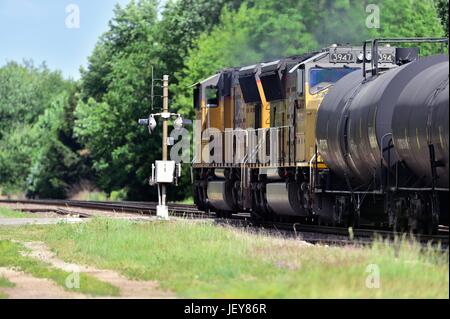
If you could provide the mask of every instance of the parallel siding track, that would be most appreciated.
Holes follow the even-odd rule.
[[[82,208],[100,210],[115,212],[121,212],[142,214],[153,215],[156,211],[157,203],[151,202],[115,202],[93,201],[58,200],[0,200],[0,203],[15,204],[43,205],[48,206],[55,206],[71,208]],[[205,215],[202,211],[200,211],[193,205],[173,204],[175,205],[169,205],[169,210],[171,215],[180,216],[184,216],[201,217]]]

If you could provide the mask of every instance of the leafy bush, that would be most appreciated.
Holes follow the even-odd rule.
[[[127,191],[126,189],[122,189],[120,190],[116,190],[111,192],[110,196],[110,200],[113,201],[122,201],[126,199],[127,197]]]

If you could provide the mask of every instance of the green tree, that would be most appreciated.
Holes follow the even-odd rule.
[[[433,0],[379,0],[373,2],[379,5],[380,9],[380,14],[381,20],[379,29],[370,29],[369,34],[370,38],[383,37],[393,38],[398,37],[442,37],[445,33],[440,22]],[[436,45],[426,44],[412,44],[412,46],[418,46],[422,55],[434,54],[440,52],[440,47]]]
[[[26,191],[29,196],[35,196],[43,198],[66,198],[72,187],[82,180],[91,178],[89,164],[86,158],[81,155],[81,145],[74,139],[73,132],[74,124],[73,111],[77,101],[76,97],[76,89],[61,95],[54,99],[52,105],[39,118],[30,133],[34,143],[30,167],[28,168],[27,185]]]
[[[37,118],[49,105],[53,97],[70,88],[71,83],[63,79],[60,72],[52,72],[43,64],[37,68],[32,61],[24,61],[23,65],[15,62],[10,62],[0,68],[0,140],[7,131],[13,130],[16,124],[30,124],[35,122]]]
[[[424,37],[443,36],[444,32],[437,13],[436,9],[432,0],[379,0],[373,2],[379,5],[380,9],[380,29],[370,29],[370,36],[396,37]]]
[[[255,63],[267,60],[307,52],[315,49],[319,46],[312,36],[306,30],[303,20],[302,13],[294,8],[267,1],[257,2],[254,6],[250,7],[245,4],[236,12],[224,10],[221,17],[221,23],[209,33],[202,34],[198,40],[196,46],[185,60],[185,68],[179,73],[180,84],[175,87],[176,97],[176,106],[184,113],[192,112],[192,90],[190,86],[194,83],[218,71],[222,68]]]
[[[125,8],[116,7],[115,16],[110,23],[110,28],[104,35],[90,59],[88,70],[84,73],[82,81],[82,100],[78,103],[76,111],[76,135],[86,148],[91,157],[98,184],[106,192],[127,188],[130,198],[149,198],[155,194],[154,190],[148,186],[148,176],[151,170],[151,164],[160,152],[159,134],[150,137],[145,129],[137,125],[137,119],[149,115],[151,72],[153,66],[157,71],[156,76],[161,78],[161,63],[156,54],[156,25],[157,21],[156,0],[131,1]]]
[[[65,198],[71,187],[83,178],[89,177],[89,171],[87,163],[77,152],[80,146],[73,138],[73,124],[70,123],[71,103],[68,93],[64,93],[54,98],[50,106],[38,119],[33,125],[19,125],[5,136],[0,142],[0,179],[4,187],[16,190],[26,190],[29,195],[45,198]]]
[[[433,0],[332,0],[303,1],[295,0],[283,1],[283,5],[295,7],[302,12],[307,32],[313,35],[317,42],[322,46],[327,46],[333,43],[350,44],[357,45],[372,37],[430,37],[435,36],[439,37],[443,35],[442,28],[439,24],[439,20]],[[380,28],[367,28],[366,21],[372,12],[369,5],[378,5],[380,17]],[[434,0],[439,3],[438,7],[443,8],[440,15],[445,16],[443,11],[447,12],[448,0]]]
[[[197,38],[203,33],[209,33],[213,27],[219,23],[222,10],[225,8],[235,11],[239,8],[243,0],[185,0],[181,1],[169,1],[165,6],[161,20],[158,24],[158,56],[164,64],[165,71],[169,74],[174,75],[182,69],[184,65],[184,59],[188,54],[189,50],[195,47]],[[175,76],[171,78],[172,83],[177,83],[179,79]]]
[[[213,28],[211,32],[205,32],[201,35],[185,60],[185,67],[178,75],[180,83],[176,88],[176,103],[178,107],[188,109],[191,104],[191,94],[189,86],[224,67],[236,66],[258,62],[282,56],[302,53],[335,43],[349,43],[355,45],[361,44],[363,40],[375,37],[418,37],[441,36],[443,32],[432,0],[375,0],[371,1],[349,0],[326,0],[310,1],[288,0],[281,2],[266,0],[261,0],[256,2],[244,3],[237,12],[226,10],[222,14],[220,24]],[[369,29],[366,25],[366,20],[371,11],[366,12],[367,4],[376,4],[380,9],[380,29]],[[424,53],[429,52],[429,46],[425,46]]]
[[[26,125],[17,125],[15,129],[5,134],[1,140],[0,138],[0,186],[7,191],[23,191],[26,187],[26,179],[29,169],[32,164],[32,157],[35,150],[35,145],[36,141],[32,133],[32,126],[28,124]]]
[[[435,0],[435,5],[442,25],[445,31],[446,36],[448,37],[449,35],[449,0]]]
[[[16,191],[23,191],[26,187],[26,179],[32,165],[34,156],[39,151],[43,141],[47,139],[47,130],[39,136],[35,124],[42,115],[49,109],[56,98],[73,88],[73,83],[62,78],[60,72],[51,71],[43,64],[36,68],[31,61],[26,61],[22,64],[10,62],[0,69],[0,184],[3,189],[12,189]]]
[[[145,0],[137,1],[133,0],[124,8],[117,4],[114,10],[114,17],[109,23],[109,30],[100,37],[94,51],[88,59],[88,69],[81,69],[82,78],[81,80],[82,98],[86,102],[88,98],[93,98],[100,101],[113,83],[115,79],[113,75],[116,70],[116,65],[118,61],[128,59],[131,54],[135,54],[139,51],[143,55],[145,50],[148,49],[147,56],[143,56],[139,63],[145,63],[154,56],[155,47],[157,44],[155,28],[157,23],[156,14],[157,0]]]

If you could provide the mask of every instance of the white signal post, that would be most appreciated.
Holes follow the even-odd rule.
[[[157,208],[157,216],[168,221],[169,217],[168,212],[168,208],[166,204],[166,185],[161,183],[160,202]],[[167,141],[168,135],[168,125],[167,121],[169,119],[165,116],[162,116],[163,120],[163,134],[162,139],[163,143],[162,148],[162,160],[167,162],[168,158],[168,145]],[[163,79],[163,114],[167,114],[169,109],[169,101],[168,90],[169,76],[164,74]]]
[[[158,194],[157,217],[163,220],[169,220],[167,201],[167,186],[171,184],[176,184],[181,172],[180,164],[176,164],[175,161],[168,160],[168,146],[173,144],[169,141],[168,132],[168,120],[174,117],[178,118],[174,122],[174,126],[177,128],[181,128],[184,122],[180,114],[172,113],[169,112],[169,76],[164,74],[163,81],[163,102],[162,113],[150,114],[149,119],[140,119],[138,124],[148,126],[149,132],[151,135],[156,127],[156,122],[155,117],[161,117],[163,121],[162,148],[162,160],[152,164],[152,175],[150,178],[150,186],[156,185],[158,188]]]

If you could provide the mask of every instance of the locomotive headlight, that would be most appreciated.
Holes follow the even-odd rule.
[[[183,127],[183,123],[184,123],[182,118],[183,117],[179,116],[178,117],[174,122],[173,124],[175,128],[179,129]]]
[[[367,53],[366,57],[367,61],[371,61],[372,60],[372,56],[371,53]]]
[[[359,54],[357,60],[358,58],[358,61],[362,62],[364,59],[364,55],[365,54],[361,53]]]

